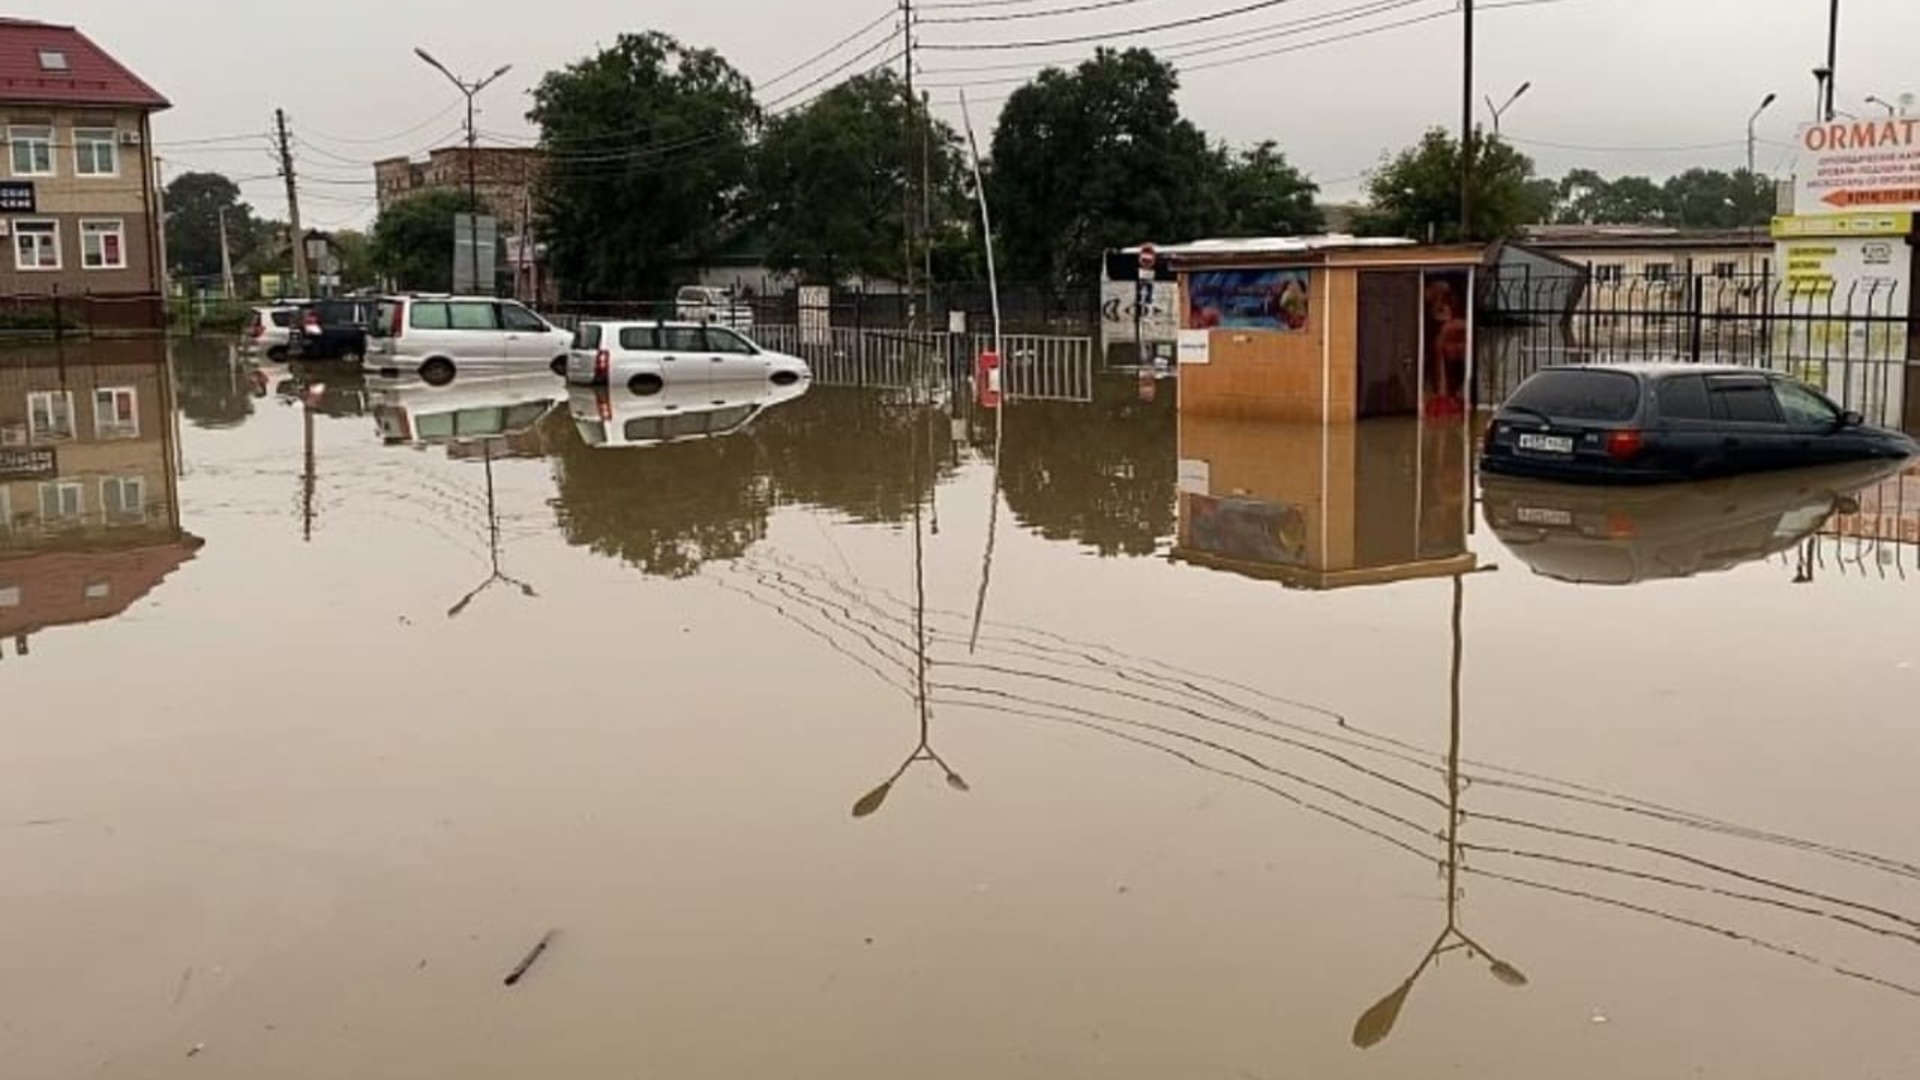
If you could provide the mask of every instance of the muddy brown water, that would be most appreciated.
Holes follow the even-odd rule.
[[[538,379],[463,380],[445,391],[247,365],[216,344],[74,346],[0,355],[0,927],[0,1077],[670,1077],[1900,1077],[1920,1074],[1920,829],[1916,823],[1920,476],[1842,470],[1616,497],[1473,481],[1462,428],[1391,424],[1329,431],[1178,419],[1172,384],[1102,379],[1091,402],[1022,402],[995,419],[921,388],[817,386],[723,434],[648,448],[591,448],[661,422]],[[511,989],[503,979],[550,930],[551,944]]]

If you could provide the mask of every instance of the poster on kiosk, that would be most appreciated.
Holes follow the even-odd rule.
[[[1920,116],[1808,124],[1800,128],[1801,166],[1794,184],[1794,213],[1774,219],[1773,232],[1778,283],[1775,302],[1774,365],[1817,387],[1874,423],[1898,426],[1909,416],[1908,393],[1920,396],[1920,373],[1909,324],[1915,312],[1916,259],[1915,223],[1920,207]]]

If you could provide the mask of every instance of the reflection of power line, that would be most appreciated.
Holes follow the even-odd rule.
[[[1712,919],[1662,910],[1660,904],[1607,895],[1599,886],[1537,881],[1500,871],[1467,867],[1461,860],[1465,852],[1529,859],[1604,880],[1619,880],[1815,919],[1840,930],[1911,942],[1906,914],[1841,896],[1836,889],[1815,890],[1669,846],[1613,834],[1623,821],[1638,821],[1787,850],[1891,877],[1913,878],[1912,868],[1895,859],[1775,834],[1511,769],[1483,779],[1470,773],[1458,746],[1451,744],[1442,773],[1448,778],[1449,827],[1440,834],[1455,900],[1460,877],[1471,874],[1663,919],[1672,924],[1766,946],[1768,950],[1904,993],[1920,993],[1894,980],[1833,965],[1803,947],[1773,941]],[[1381,768],[1314,753],[1309,760],[1336,768],[1358,787],[1343,789],[1261,758],[1244,745],[1248,725],[1221,725],[1219,711],[1190,707],[1209,695],[1154,700],[1112,673],[1130,665],[1123,652],[1082,642],[1042,647],[1036,640],[1046,632],[1019,629],[983,634],[983,650],[1007,633],[1024,634],[1022,647],[1052,680],[1010,679],[997,666],[931,659],[932,666],[970,674],[968,682],[935,681],[933,703],[1029,721],[1071,726],[1141,747],[1275,796],[1425,860],[1434,835],[1369,792],[1405,795],[1404,785],[1383,783]],[[784,617],[850,654],[873,658],[876,669],[908,642],[911,604],[791,562],[772,567],[754,559],[741,567],[744,591],[778,596]],[[1506,784],[1507,794],[1540,797],[1609,816],[1612,826],[1569,830],[1512,815],[1470,814],[1458,809],[1458,790],[1469,784]],[[1466,842],[1458,830],[1476,819],[1483,824],[1522,829],[1550,844],[1596,842],[1644,855],[1673,858],[1705,880],[1644,870],[1563,851]],[[930,612],[929,644],[964,647],[971,613]],[[1250,695],[1238,698],[1217,681],[1210,693],[1277,724],[1306,725],[1273,716]],[[1351,742],[1375,737],[1345,720],[1327,726],[1326,737]],[[1140,656],[1130,664],[1133,678],[1168,664]],[[1399,741],[1378,735],[1380,755],[1399,762]],[[1712,880],[1729,876],[1756,888],[1743,892]],[[1097,694],[1096,701],[1061,700],[1054,692]],[[1485,950],[1462,933],[1459,940],[1470,954],[1486,956]],[[1084,655],[1104,656],[1111,669],[1087,666]],[[1493,974],[1513,982],[1518,972],[1501,964]],[[1301,703],[1324,721],[1338,713]],[[1300,755],[1301,747],[1260,740]],[[1181,678],[1197,683],[1206,677],[1188,671]],[[1146,710],[1146,717],[1122,715],[1121,710]],[[1052,648],[1058,662],[1043,659]]]

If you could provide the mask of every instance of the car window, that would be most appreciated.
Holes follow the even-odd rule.
[[[381,337],[387,336],[389,329],[393,324],[393,320],[398,304],[388,301],[379,303],[376,309],[372,329],[374,336]]]
[[[630,441],[649,441],[664,438],[664,417],[646,417],[629,420],[624,426],[624,437]]]
[[[269,316],[274,326],[281,328],[286,328],[290,326],[292,321],[292,312],[284,310],[272,311]]]
[[[702,289],[695,287],[685,287],[680,292],[678,298],[681,302],[705,302],[708,298],[706,294]]]
[[[495,305],[487,302],[466,301],[447,304],[452,329],[466,331],[490,331],[499,329],[496,319]]]
[[[584,350],[597,350],[600,346],[602,335],[602,325],[595,323],[583,323],[576,330],[572,348]]]
[[[1560,419],[1619,421],[1632,419],[1639,411],[1641,393],[1639,379],[1624,372],[1567,368],[1541,372],[1526,380],[1508,401],[1510,405]]]
[[[708,351],[722,353],[752,355],[756,354],[755,348],[740,335],[732,331],[709,326],[705,331],[706,344]]]
[[[1714,417],[1709,401],[1705,377],[1695,375],[1666,378],[1658,384],[1658,404],[1661,415],[1666,419],[1679,420],[1710,421]]]
[[[1743,378],[1710,380],[1710,397],[1715,418],[1722,421],[1759,423],[1782,423],[1782,418],[1771,389],[1765,379]]]
[[[729,431],[747,422],[755,413],[754,406],[738,406],[711,413],[710,430],[716,433]]]
[[[502,323],[508,331],[519,332],[545,332],[548,328],[546,323],[527,309],[517,304],[499,304],[499,310]]]
[[[409,324],[413,329],[432,330],[444,330],[450,327],[449,305],[445,303],[431,302],[414,302],[409,313]]]
[[[710,429],[709,413],[702,412],[676,413],[665,417],[662,426],[664,437],[671,439],[683,438],[706,434]]]
[[[651,326],[625,327],[619,333],[620,349],[627,351],[651,351],[657,348],[657,338],[655,328]]]
[[[1780,380],[1773,383],[1776,400],[1787,422],[1795,427],[1818,428],[1830,428],[1839,425],[1839,411],[1823,397],[1806,386],[1790,380]]]
[[[676,327],[668,326],[659,328],[659,349],[669,352],[699,352],[705,350],[705,341],[703,331],[698,327]]]

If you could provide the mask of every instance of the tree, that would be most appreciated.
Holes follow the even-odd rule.
[[[1223,147],[1216,151],[1219,189],[1214,201],[1221,207],[1222,219],[1214,232],[1240,236],[1279,236],[1312,234],[1325,230],[1325,217],[1317,203],[1318,186],[1287,161],[1274,142],[1267,141],[1235,154]]]
[[[853,276],[897,278],[901,275],[908,185],[917,191],[926,177],[932,220],[942,227],[970,219],[957,134],[916,104],[909,116],[901,80],[890,71],[856,77],[830,90],[802,109],[776,118],[768,126],[757,153],[755,210],[768,229],[770,266],[796,272],[809,281],[834,284]]]
[[[1217,156],[1200,129],[1181,116],[1175,99],[1179,80],[1173,67],[1144,49],[1101,50],[1072,72],[1050,67],[1007,101],[992,143],[995,222],[1012,277],[1068,283],[1098,279],[1104,250],[1148,240],[1189,240],[1212,231],[1225,215],[1219,201]]]
[[[456,217],[475,207],[464,190],[444,189],[424,192],[392,204],[382,211],[374,226],[371,253],[373,266],[398,289],[447,293],[453,286]]]
[[[1771,181],[1741,169],[1732,173],[1696,167],[1670,178],[1662,188],[1671,211],[1671,223],[1682,227],[1728,229],[1767,224],[1772,218],[1774,201]]]
[[[331,232],[331,240],[340,260],[341,287],[349,289],[368,287],[377,284],[379,272],[375,265],[372,241],[366,234],[357,230],[344,229]]]
[[[719,246],[728,227],[736,224],[750,174],[750,139],[760,117],[747,80],[714,51],[687,47],[666,34],[623,34],[612,47],[543,78],[528,118],[539,127],[550,160],[538,193],[539,228],[556,275],[572,293],[591,298],[630,297],[666,289],[681,267],[701,261]]]
[[[206,172],[185,172],[174,179],[165,189],[167,255],[173,269],[193,277],[217,278],[222,271],[219,224],[223,211],[226,217],[230,250],[236,261],[254,245],[255,224],[251,208],[242,201],[239,185],[221,174]]]
[[[1556,214],[1556,221],[1568,224],[1666,224],[1672,215],[1669,197],[1660,185],[1643,176],[1624,176],[1609,181],[1593,170],[1577,169],[1568,173],[1560,182],[1560,206]]]
[[[1534,184],[1534,163],[1499,137],[1476,136],[1472,186],[1474,211],[1471,235],[1463,236],[1461,225],[1461,158],[1459,142],[1442,128],[1429,129],[1418,143],[1385,160],[1369,180],[1370,208],[1356,218],[1356,229],[1364,233],[1446,241],[1501,239],[1513,234],[1523,225],[1547,220],[1552,208],[1542,188]]]

